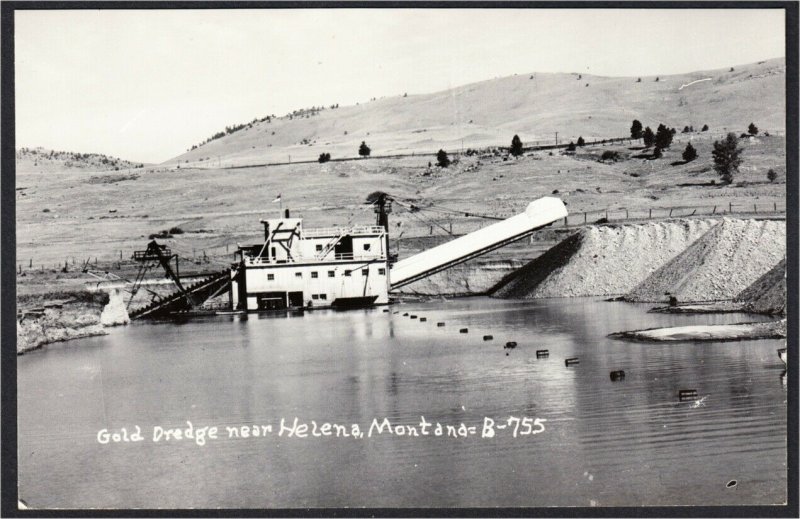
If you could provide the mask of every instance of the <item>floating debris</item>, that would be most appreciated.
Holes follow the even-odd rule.
[[[493,336],[491,335],[484,335],[483,338],[484,342],[485,341],[493,340]]]
[[[536,350],[536,354],[537,358],[540,358],[549,357],[549,350],[545,349],[541,350]]]
[[[565,365],[568,367],[577,364],[579,364],[579,360],[576,356],[575,358],[569,358],[565,359]]]
[[[738,482],[735,480],[731,480],[726,484],[726,488],[733,488],[737,486]]]
[[[445,326],[445,322],[438,322],[437,325],[437,327],[443,327]]]
[[[402,316],[406,316],[410,315],[406,312],[407,313],[403,313]]]
[[[512,349],[516,348],[517,344],[517,343],[513,341],[510,341],[505,344],[504,349]]]
[[[697,390],[695,389],[683,389],[678,391],[678,396],[681,401],[686,399],[695,398],[698,396]]]
[[[427,318],[425,317],[420,317],[419,320],[421,322],[426,322],[427,320]]]
[[[468,328],[461,328],[459,331],[459,332],[464,334],[468,333]]]
[[[610,372],[610,379],[613,381],[617,381],[622,380],[625,378],[625,374],[624,370],[619,370],[615,371]]]
[[[410,318],[413,319],[417,319],[417,315],[410,315]]]

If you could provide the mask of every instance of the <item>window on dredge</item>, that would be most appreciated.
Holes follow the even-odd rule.
[[[367,243],[366,242],[363,246],[363,250],[365,251],[369,251],[371,248],[371,244]]]
[[[317,244],[316,247],[315,246],[317,252],[319,252],[323,250],[323,246],[321,244]]]
[[[379,268],[378,270],[378,274],[381,275],[385,275],[386,273],[386,269],[384,268]]]
[[[351,276],[352,272],[351,270],[345,270],[344,272],[344,276],[349,277]]]
[[[295,275],[296,278],[302,278],[303,276],[302,277],[302,272],[296,272]]]
[[[274,274],[267,274],[267,279],[271,281],[274,280]]]
[[[369,274],[369,268],[362,268],[361,271],[362,276],[368,276]]]
[[[311,274],[311,278],[315,279],[318,278],[318,272],[314,271],[312,271]]]
[[[329,272],[328,270],[328,277],[331,278],[335,277],[335,271],[330,270]]]

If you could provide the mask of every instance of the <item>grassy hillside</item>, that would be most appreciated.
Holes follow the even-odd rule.
[[[396,204],[390,217],[392,245],[403,257],[429,244],[426,240],[445,234],[438,225],[460,235],[492,222],[462,215],[466,212],[508,216],[522,211],[531,200],[548,195],[561,197],[571,214],[570,224],[582,223],[585,211],[589,223],[600,218],[605,210],[665,216],[675,207],[699,206],[718,215],[735,204],[738,215],[757,204],[759,213],[773,207],[786,208],[785,138],[774,131],[783,127],[783,60],[743,67],[678,91],[692,102],[680,106],[675,95],[680,84],[705,73],[670,78],[591,79],[562,75],[517,76],[470,85],[444,94],[378,100],[364,106],[324,110],[315,115],[265,121],[215,140],[185,155],[198,159],[220,153],[220,161],[184,162],[121,171],[96,171],[56,165],[44,176],[39,169],[25,167],[31,157],[19,157],[16,181],[17,250],[20,290],[48,290],[88,277],[76,271],[83,260],[98,258],[98,268],[133,278],[135,265],[124,265],[134,250],[145,248],[149,235],[177,226],[186,231],[163,241],[185,259],[196,257],[200,263],[181,262],[181,273],[214,270],[229,262],[237,243],[254,243],[263,236],[259,218],[277,217],[279,204],[270,203],[279,192],[294,216],[304,217],[306,227],[374,222],[374,213],[364,204],[367,194],[380,189],[424,207],[433,203],[462,214],[411,213]],[[335,142],[341,151],[355,156],[358,142],[366,139],[376,154],[413,149],[437,150],[471,124],[489,128],[464,146],[476,148],[481,138],[488,144],[506,143],[515,132],[527,140],[538,134],[518,129],[524,119],[534,129],[552,120],[588,139],[626,133],[634,116],[654,128],[661,121],[679,128],[672,146],[656,161],[636,143],[585,146],[570,154],[562,150],[529,152],[516,159],[503,152],[451,155],[454,164],[445,169],[428,165],[436,160],[432,153],[403,157],[230,169],[226,165],[278,160],[290,152],[293,160],[318,157],[324,142]],[[721,185],[712,167],[712,143],[723,136],[724,126],[741,134],[751,121],[772,134],[738,140],[744,150],[742,166],[732,185]],[[698,150],[698,158],[686,164],[680,154],[689,141]],[[509,258],[530,258],[531,251],[516,247],[499,252]],[[709,132],[679,133],[689,123],[697,129],[707,123]],[[625,89],[664,93],[635,97]],[[619,160],[601,160],[606,151],[617,151]],[[769,168],[777,172],[775,183],[766,180]],[[296,144],[304,138],[318,141],[312,146]],[[615,102],[594,102],[601,93]],[[60,272],[66,258],[70,260],[69,273]],[[465,119],[458,126],[449,124],[455,116]],[[323,147],[337,157],[332,144]],[[690,211],[678,211],[674,217],[689,215]]]
[[[705,123],[715,132],[733,131],[742,132],[751,121],[764,130],[773,131],[785,128],[785,59],[775,59],[734,68],[661,77],[615,78],[573,74],[523,74],[471,84],[438,93],[381,98],[354,106],[327,108],[245,123],[241,129],[206,143],[167,162],[172,165],[221,166],[316,159],[323,151],[335,158],[356,157],[359,143],[366,140],[374,155],[402,153],[431,153],[441,148],[452,150],[509,144],[512,136],[518,133],[525,143],[552,141],[558,131],[560,141],[627,136],[632,119],[637,119],[655,129],[659,122],[680,129],[689,124],[699,130]]]
[[[36,148],[22,148],[16,151],[16,166],[17,174],[24,173],[49,172],[68,170],[95,171],[116,171],[143,168],[145,164],[132,162],[122,159],[101,154],[60,151],[50,150],[38,147]]]

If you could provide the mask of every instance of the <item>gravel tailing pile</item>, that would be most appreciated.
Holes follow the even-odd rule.
[[[592,226],[580,230],[504,280],[493,289],[492,296],[504,298],[536,298],[555,297],[608,296],[625,294],[634,288],[652,273],[679,254],[716,224],[716,220],[682,219],[656,223]]]
[[[784,257],[777,265],[759,278],[737,296],[736,300],[743,303],[746,310],[752,312],[779,315],[785,315],[786,307],[786,258]]]
[[[625,300],[643,302],[665,302],[672,296],[676,297],[679,303],[707,301],[732,300],[780,261],[786,254],[786,229],[785,222],[762,220],[745,220],[725,218],[680,254],[651,274],[625,296]]]

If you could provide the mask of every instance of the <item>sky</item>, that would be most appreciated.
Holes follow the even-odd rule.
[[[300,10],[100,10],[16,11],[15,25],[16,147],[43,147],[55,150],[102,153],[134,161],[160,164],[229,125],[269,114],[283,115],[295,109],[338,103],[343,106],[383,96],[429,93],[496,77],[537,72],[579,72],[610,76],[665,75],[732,66],[785,56],[783,10],[529,9],[308,9]]]

